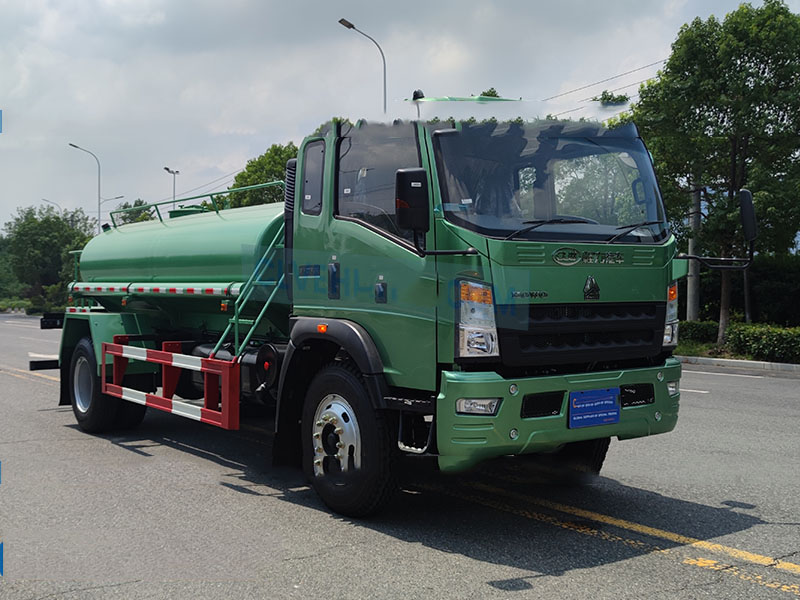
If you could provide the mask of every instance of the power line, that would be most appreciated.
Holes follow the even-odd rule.
[[[224,175],[217,178],[206,183],[191,189],[187,190],[181,191],[179,195],[182,196],[186,195],[206,187],[215,183],[219,181],[236,175],[245,169],[238,169],[238,170]],[[167,197],[158,201],[164,201],[172,199],[172,195]],[[211,191],[221,186],[215,186]],[[231,182],[229,181],[222,185],[226,185]]]
[[[543,99],[542,101],[546,101],[554,99],[601,84],[645,69],[665,62],[668,59],[663,59],[641,67],[627,71],[623,73],[589,84]]]
[[[652,80],[653,78],[648,78],[639,81],[622,86],[609,90],[608,91],[613,93],[620,90]],[[595,97],[589,97],[579,101],[584,102],[593,101]]]

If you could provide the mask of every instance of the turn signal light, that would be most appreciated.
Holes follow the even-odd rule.
[[[326,333],[328,328],[328,325],[323,323],[317,325],[317,331],[320,333]]]
[[[671,285],[668,289],[668,301],[673,301],[677,299],[678,295],[678,288],[677,283]]]

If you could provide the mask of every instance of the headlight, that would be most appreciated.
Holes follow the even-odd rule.
[[[489,285],[470,281],[458,281],[459,299],[457,310],[457,357],[464,358],[487,357],[495,357],[499,356],[492,290]]]
[[[678,289],[677,282],[673,282],[667,289],[667,298],[665,322],[663,341],[663,346],[675,347],[678,342]]]

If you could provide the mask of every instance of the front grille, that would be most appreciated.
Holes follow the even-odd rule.
[[[566,390],[549,392],[533,394],[528,394],[524,396],[521,408],[521,418],[530,418],[550,416],[560,415]]]
[[[652,357],[661,353],[666,303],[597,304],[497,305],[497,326],[502,361],[505,366],[525,366],[586,363],[590,362]]]

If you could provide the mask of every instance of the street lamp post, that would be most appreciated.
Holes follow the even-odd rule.
[[[59,212],[63,214],[63,210],[61,206],[57,203],[53,201],[51,201],[45,198],[40,199],[47,203],[51,204],[55,206],[59,209]]]
[[[375,39],[357,28],[350,22],[342,17],[338,22],[346,28],[354,30],[370,40],[376,45],[380,53],[383,65],[383,113],[387,114],[387,102],[386,79],[386,64],[384,52]]]
[[[180,171],[171,169],[165,165],[164,170],[173,176],[173,205],[172,207],[174,211],[175,207],[176,193],[175,191],[176,187],[176,175],[180,174]]]
[[[96,161],[98,170],[97,193],[97,227],[98,235],[101,231],[101,166],[98,157],[92,152],[73,143],[68,143],[69,146],[85,152],[91,155]]]

